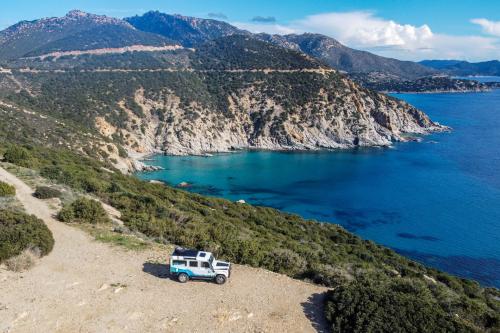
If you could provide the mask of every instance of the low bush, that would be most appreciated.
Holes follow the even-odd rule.
[[[13,145],[8,147],[4,154],[4,161],[25,167],[30,167],[32,158],[30,151],[23,147],[21,146]]]
[[[0,182],[0,197],[13,196],[17,193],[16,192],[15,187],[1,181]]]
[[[359,279],[348,284],[340,286],[328,292],[327,300],[325,308],[325,314],[330,323],[332,332],[434,332],[474,332],[475,330],[459,319],[459,315],[448,315],[441,307],[432,296],[427,287],[422,281],[398,278],[389,281],[381,280]]]
[[[111,222],[106,212],[102,206],[101,203],[91,199],[84,198],[80,198],[70,203],[72,204],[65,205],[58,215],[59,220],[66,222],[88,223],[93,224],[104,223]]]
[[[37,260],[41,257],[39,248],[30,248],[25,250],[20,254],[10,258],[5,261],[5,265],[8,270],[16,272],[22,272],[28,270],[33,267]]]
[[[20,254],[28,248],[37,249],[41,256],[48,254],[53,249],[54,241],[52,234],[43,221],[34,216],[19,212],[7,210],[0,210],[0,263]]]
[[[37,186],[33,196],[40,199],[49,199],[59,197],[61,196],[61,192],[59,190],[46,186]]]

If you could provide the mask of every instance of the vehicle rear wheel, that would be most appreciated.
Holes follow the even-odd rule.
[[[180,273],[178,276],[178,281],[182,283],[184,283],[188,281],[189,279],[188,275],[184,273]]]
[[[215,277],[215,282],[220,285],[224,284],[226,281],[226,277],[223,275],[220,274]]]

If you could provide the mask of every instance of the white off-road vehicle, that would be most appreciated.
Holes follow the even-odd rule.
[[[219,284],[224,284],[231,274],[231,264],[227,262],[216,260],[213,255],[209,252],[195,250],[191,250],[177,247],[173,252],[170,259],[170,274],[175,277],[176,277],[179,282],[184,283],[191,279],[197,279],[212,280]]]

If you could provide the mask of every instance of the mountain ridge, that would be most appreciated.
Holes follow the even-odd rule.
[[[494,60],[479,62],[474,63],[472,62],[457,60],[426,60],[419,62],[426,66],[435,68],[444,72],[450,75],[461,76],[500,76],[500,61]]]

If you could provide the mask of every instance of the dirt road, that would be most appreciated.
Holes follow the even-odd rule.
[[[321,300],[326,289],[264,270],[235,265],[230,281],[222,286],[206,282],[190,282],[183,284],[170,280],[166,266],[167,254],[157,250],[129,251],[95,241],[85,232],[54,220],[55,211],[44,202],[33,197],[31,188],[0,167],[0,180],[16,186],[18,199],[23,203],[27,212],[44,220],[52,231],[55,239],[55,247],[51,254],[41,259],[35,267],[24,273],[14,273],[0,268],[0,332],[263,332],[308,332],[323,331]]]

